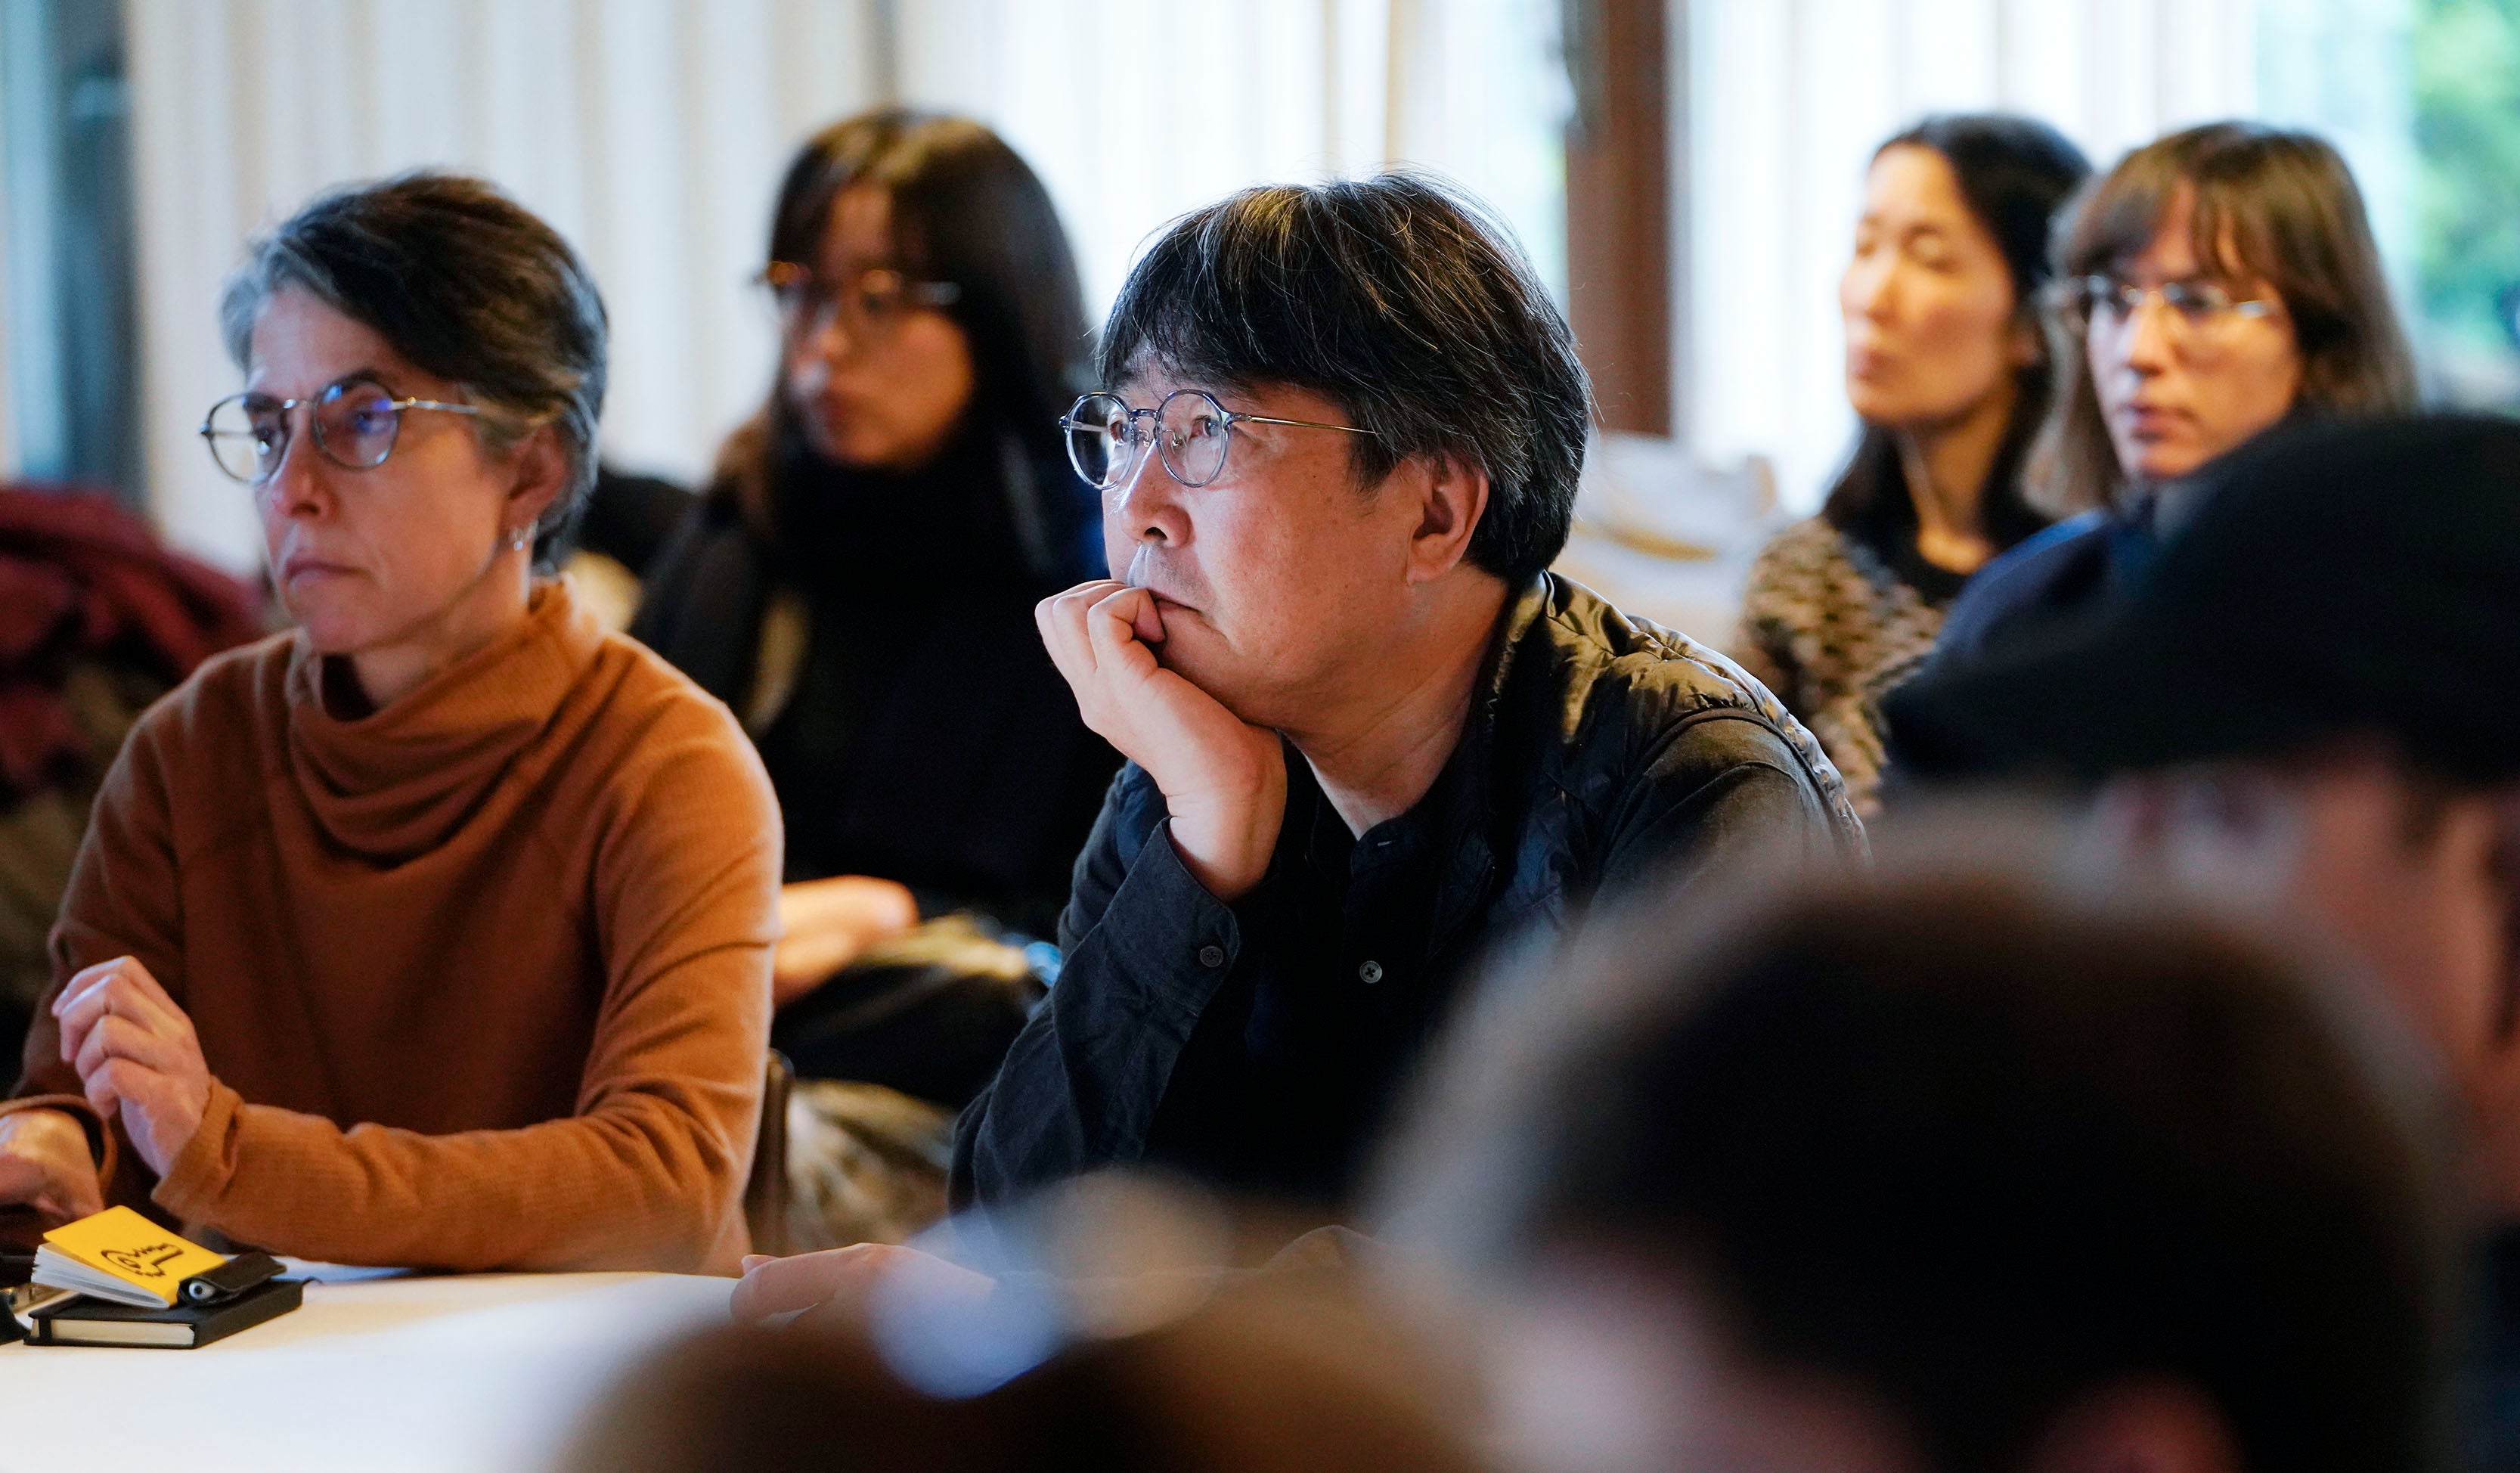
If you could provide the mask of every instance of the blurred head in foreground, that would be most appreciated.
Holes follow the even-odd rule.
[[[854,1317],[816,1317],[811,1330],[735,1329],[699,1336],[650,1360],[599,1407],[562,1466],[570,1473],[765,1473],[769,1470],[848,1470],[852,1473],[1471,1473],[1479,1464],[1412,1387],[1361,1348],[1386,1342],[1373,1328],[1325,1305],[1258,1292],[1223,1298],[1149,1332],[1075,1345],[1013,1379],[971,1396],[940,1395]]]
[[[1734,911],[1598,929],[1541,983],[1505,994],[1465,1031],[1397,1160],[1394,1235],[1441,1250],[1512,1308],[1500,1375],[1510,1443],[1532,1468],[2126,1470],[2422,1468],[2437,1462],[2438,1253],[2428,1156],[2387,1079],[2314,984],[2237,936],[2179,914],[2066,901],[1992,870],[1785,886]]]
[[[2202,508],[2126,606],[1914,682],[1889,698],[1907,761],[1915,772],[2035,770],[2099,786],[2098,826],[2125,862],[2185,887],[2212,886],[2262,909],[2281,924],[2321,931],[2358,956],[2436,1047],[2458,1083],[2486,1152],[2488,1183],[2505,1212],[2520,1210],[2520,744],[2510,721],[2520,696],[2520,426],[2503,421],[2443,417],[2288,431],[2218,466]]]

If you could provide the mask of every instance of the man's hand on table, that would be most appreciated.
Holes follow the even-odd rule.
[[[977,1298],[986,1297],[996,1286],[991,1278],[915,1249],[888,1244],[869,1243],[788,1257],[750,1255],[743,1260],[743,1275],[733,1292],[730,1311],[739,1321],[757,1322],[776,1316],[820,1309],[828,1305],[855,1306],[878,1279],[898,1270],[914,1270]]]
[[[78,1120],[57,1109],[25,1110],[0,1118],[0,1206],[29,1206],[53,1225],[74,1221],[103,1210],[102,1186],[89,1147],[87,1132]]]
[[[124,957],[84,969],[71,977],[51,1005],[60,1026],[62,1058],[76,1069],[89,1104],[108,1120],[118,1117],[131,1143],[153,1171],[163,1176],[199,1129],[209,1098],[210,1077],[190,1019],[136,959]]]
[[[773,956],[773,998],[775,1006],[784,1006],[817,988],[842,966],[876,945],[910,931],[921,921],[917,902],[909,888],[891,880],[860,875],[844,875],[783,885],[778,902],[783,933]]]
[[[1158,662],[1153,647],[1166,638],[1153,594],[1119,582],[1097,579],[1040,603],[1035,615],[1049,652],[1075,693],[1083,723],[1148,774],[1165,797],[1174,847],[1194,877],[1220,900],[1231,903],[1254,888],[1266,872],[1283,816],[1286,781],[1281,738],[1272,731],[1245,723],[1211,695]]]

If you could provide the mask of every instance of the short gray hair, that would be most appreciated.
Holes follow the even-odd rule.
[[[335,310],[374,330],[411,364],[461,385],[485,412],[477,420],[486,445],[501,450],[545,422],[556,426],[569,461],[569,483],[536,527],[546,538],[572,519],[597,478],[596,435],[607,380],[608,317],[591,276],[577,253],[551,226],[477,177],[424,170],[327,191],[250,245],[247,260],[227,281],[219,309],[226,348],[240,368],[249,368],[252,326],[263,305],[284,287],[300,287]]]

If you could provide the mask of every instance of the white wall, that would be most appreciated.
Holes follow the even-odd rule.
[[[241,570],[258,558],[246,498],[211,468],[194,432],[202,409],[237,384],[214,330],[215,295],[247,240],[325,185],[431,162],[483,172],[550,220],[585,253],[604,290],[615,333],[604,446],[616,463],[694,480],[767,386],[773,346],[767,311],[750,290],[778,174],[797,141],[819,124],[881,100],[888,80],[907,102],[965,110],[996,125],[1044,174],[1077,241],[1092,310],[1100,313],[1143,239],[1171,216],[1247,183],[1355,170],[1402,157],[1447,169],[1492,199],[1559,277],[1562,182],[1552,147],[1566,90],[1555,63],[1556,0],[1170,0],[1160,8],[1110,0],[127,0],[150,501],[174,541]],[[881,49],[889,12],[898,52]]]
[[[1690,340],[1678,345],[1688,364],[1687,435],[1702,458],[1722,462],[1752,452],[1774,457],[1784,501],[1799,511],[1814,507],[1854,432],[1842,389],[1842,336],[1834,290],[1851,243],[1865,166],[1878,142],[1927,112],[2006,109],[2042,115],[2076,140],[2103,169],[2128,148],[2184,123],[2249,112],[2254,104],[2253,0],[1686,0],[1690,27],[1691,220]]]

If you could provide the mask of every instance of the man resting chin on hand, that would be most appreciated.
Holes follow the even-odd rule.
[[[959,1125],[951,1186],[957,1205],[989,1204],[1099,1167],[1147,1163],[1341,1214],[1394,1094],[1478,958],[1519,928],[1563,926],[1593,897],[1678,866],[1703,870],[1771,851],[1858,853],[1864,838],[1826,757],[1763,688],[1719,655],[1545,571],[1566,538],[1586,436],[1589,394],[1566,326],[1520,255],[1467,202],[1421,179],[1250,190],[1182,220],[1132,272],[1101,340],[1106,392],[1080,399],[1067,420],[1075,469],[1102,489],[1110,580],[1085,584],[1043,603],[1037,620],[1087,724],[1127,757],[1075,869],[1059,980]],[[820,1302],[897,1259],[901,1250],[866,1247],[751,1264],[739,1304],[759,1314]]]
[[[1544,570],[1565,541],[1585,440],[1590,395],[1565,324],[1517,251],[1468,202],[1418,178],[1250,190],[1184,219],[1146,255],[1124,288],[1102,341],[1104,393],[1083,399],[1068,418],[1077,469],[1102,487],[1111,581],[1084,584],[1042,604],[1038,622],[1088,724],[1127,757],[1081,859],[1061,927],[1065,971],[959,1128],[952,1183],[957,1203],[989,1202],[1097,1167],[1143,1162],[1340,1210],[1393,1094],[1476,958],[1517,928],[1560,925],[1595,895],[1672,866],[1720,866],[1761,850],[1856,852],[1864,842],[1834,770],[1769,693],[1719,655]]]

